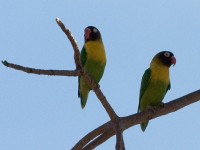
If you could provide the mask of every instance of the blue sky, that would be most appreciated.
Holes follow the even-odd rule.
[[[80,48],[82,48],[83,42],[83,31],[86,26],[91,25],[98,27],[101,32],[106,50],[107,58],[107,64],[104,75],[100,83],[101,87],[109,102],[119,116],[124,116],[136,113],[138,105],[138,98],[141,79],[145,69],[149,67],[149,64],[153,56],[160,51],[167,50],[173,52],[177,60],[177,64],[170,68],[172,88],[167,94],[164,100],[166,102],[182,96],[198,89],[200,82],[199,60],[200,52],[200,1],[196,0],[157,0],[149,1],[145,0],[125,1],[117,1],[112,0],[105,2],[98,0],[94,1],[62,0],[57,1],[41,0],[30,1],[22,0],[7,0],[1,2],[0,9],[0,16],[1,20],[0,27],[0,60],[7,60],[14,63],[35,68],[48,69],[74,69],[73,50],[68,40],[55,22],[55,18],[59,17],[63,22],[71,31],[76,39]],[[109,120],[108,116],[93,92],[90,93],[85,110],[81,109],[79,100],[77,96],[77,78],[73,77],[59,77],[41,76],[25,73],[7,68],[0,64],[0,87],[1,91],[0,98],[0,149],[3,150],[66,150],[72,148],[76,142],[89,132]],[[126,149],[134,149],[141,150],[152,149],[156,150],[199,149],[200,120],[196,117],[199,113],[200,107],[200,103],[195,103],[174,113],[152,120],[149,124],[147,129],[144,134],[140,129],[139,125],[132,127],[124,132],[124,137]],[[97,150],[104,149],[114,149],[115,143],[115,136],[97,148]]]

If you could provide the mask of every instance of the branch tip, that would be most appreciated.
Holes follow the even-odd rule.
[[[5,60],[1,62],[3,63],[2,64],[6,66],[8,66],[8,62]]]
[[[56,22],[60,22],[60,18],[56,18]]]

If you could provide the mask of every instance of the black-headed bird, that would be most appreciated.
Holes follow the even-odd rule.
[[[84,37],[85,42],[81,52],[81,60],[82,66],[85,72],[97,83],[100,81],[103,75],[106,64],[106,55],[102,39],[100,32],[96,27],[92,26],[89,26],[85,28],[85,32]],[[82,77],[79,77],[78,82],[78,96],[80,97],[81,101],[81,107],[84,108],[86,104],[88,96],[89,93],[91,89],[87,84]]]
[[[141,112],[147,110],[148,108],[156,106],[161,105],[163,99],[168,90],[170,90],[171,85],[170,84],[169,69],[172,64],[175,65],[176,63],[176,58],[175,58],[173,53],[168,51],[162,51],[155,55],[150,64],[150,68],[149,68],[145,71],[143,76],[142,79],[140,91],[139,100],[138,112]],[[148,124],[148,121],[146,122],[141,123],[141,128],[144,132]]]

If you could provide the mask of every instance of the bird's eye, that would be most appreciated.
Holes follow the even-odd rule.
[[[95,28],[93,30],[94,33],[97,33],[98,30]]]
[[[164,55],[166,57],[170,57],[170,53],[169,52],[165,52]]]

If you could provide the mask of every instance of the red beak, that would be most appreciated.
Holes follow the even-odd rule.
[[[85,41],[89,40],[90,38],[91,31],[88,27],[87,29],[86,27],[84,37],[85,37]]]
[[[176,63],[176,59],[173,55],[171,58],[171,64],[173,64],[173,67]]]

